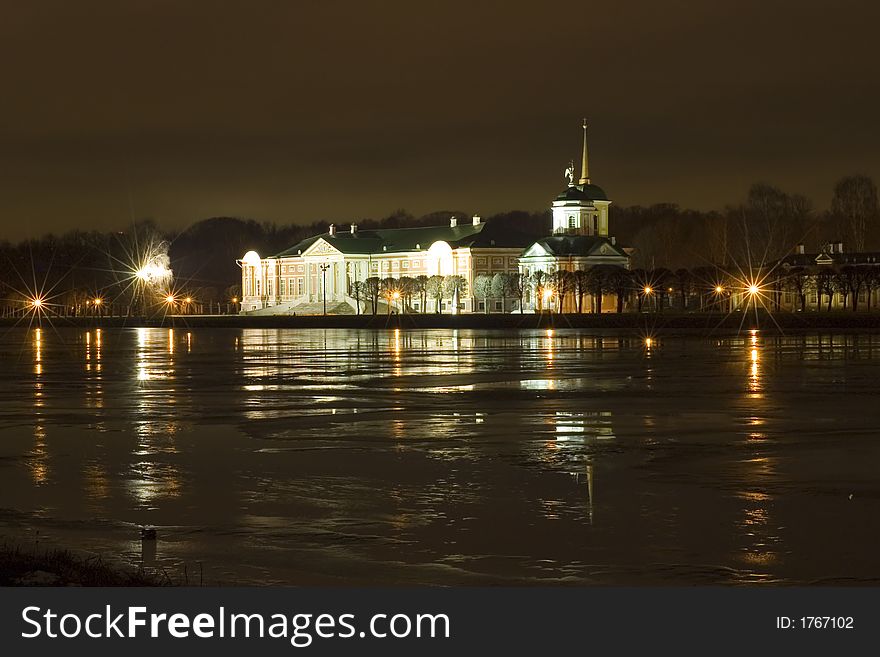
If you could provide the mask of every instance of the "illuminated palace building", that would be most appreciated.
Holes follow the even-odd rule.
[[[587,153],[587,127],[584,121],[581,175],[576,183],[573,163],[566,169],[567,187],[552,203],[552,233],[538,240],[476,216],[464,222],[452,217],[449,225],[414,228],[359,230],[355,223],[344,229],[331,225],[327,233],[313,236],[277,254],[263,257],[251,250],[238,262],[242,272],[242,312],[252,314],[313,314],[323,312],[338,314],[355,312],[359,303],[362,312],[370,312],[375,298],[378,311],[451,312],[518,312],[522,296],[525,312],[554,308],[558,301],[553,292],[552,282],[555,272],[585,270],[596,265],[629,266],[629,256],[609,234],[609,199],[601,188],[590,182]],[[403,279],[425,280],[437,276],[444,277],[444,285],[437,280],[429,293],[406,291]],[[504,288],[503,281],[518,273],[522,275],[522,294]],[[574,293],[563,297],[564,310],[574,310]],[[400,291],[387,284],[390,278],[401,282]],[[484,289],[474,288],[480,278]],[[372,294],[367,282],[373,281]]]

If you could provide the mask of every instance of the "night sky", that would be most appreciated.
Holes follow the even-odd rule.
[[[1,237],[11,239],[74,228],[121,228],[133,218],[153,217],[165,228],[180,228],[207,216],[238,216],[289,223],[384,216],[401,207],[415,214],[447,208],[490,214],[511,209],[542,210],[564,186],[563,168],[579,154],[581,116],[590,118],[591,175],[618,205],[670,202],[705,210],[743,199],[749,184],[760,179],[809,196],[820,209],[828,205],[834,180],[857,171],[880,178],[880,57],[877,53],[879,8],[871,2],[479,2],[353,2],[160,0],[7,2],[0,25],[0,197]]]

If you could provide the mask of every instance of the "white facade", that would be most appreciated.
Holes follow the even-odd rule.
[[[358,232],[356,225],[341,233],[332,226],[329,233],[304,241],[301,248],[294,247],[281,254],[264,258],[252,251],[239,261],[242,272],[242,312],[264,312],[268,314],[313,314],[323,312],[326,300],[328,313],[354,313],[358,302],[363,312],[366,307],[364,298],[355,299],[354,284],[371,278],[390,279],[462,276],[466,282],[466,291],[458,300],[458,308],[453,308],[453,298],[413,298],[408,311],[433,312],[439,299],[440,310],[446,312],[471,312],[480,305],[473,295],[473,282],[479,274],[513,273],[518,271],[521,246],[492,246],[492,239],[482,240],[485,224],[476,216],[470,223],[460,226],[454,220],[449,227],[437,227]],[[401,301],[390,300],[393,310],[403,311]],[[502,300],[502,311],[510,311],[512,300]],[[385,312],[389,301],[383,298],[379,302]]]
[[[460,226],[453,216],[449,226],[384,230],[358,230],[354,223],[348,231],[338,231],[332,224],[328,233],[307,239],[280,254],[264,257],[251,250],[239,262],[242,272],[242,312],[274,314],[304,313],[345,313],[367,310],[363,298],[355,299],[356,284],[372,279],[399,279],[437,276],[450,277],[461,276],[466,282],[465,294],[425,299],[423,294],[405,304],[393,298],[379,300],[386,310],[433,312],[437,307],[446,312],[508,312],[519,310],[519,295],[477,299],[473,285],[478,276],[519,273],[528,281],[539,271],[551,275],[558,271],[583,271],[600,264],[629,268],[629,256],[609,234],[609,198],[589,177],[585,121],[581,177],[575,185],[573,163],[566,172],[569,187],[553,200],[551,235],[536,241],[515,237],[512,231],[484,224],[478,216]],[[526,284],[524,311],[543,308]]]

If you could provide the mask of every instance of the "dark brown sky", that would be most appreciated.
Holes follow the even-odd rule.
[[[720,207],[743,196],[750,181],[765,180],[808,195],[821,207],[827,205],[835,178],[857,170],[880,178],[880,57],[877,53],[879,11],[873,2],[658,2],[654,0],[602,2],[401,2],[161,0],[36,0],[6,5],[0,24],[0,237],[12,238],[68,229],[121,227],[133,217],[152,217],[171,228],[210,216],[233,215],[288,222],[384,215],[402,206],[415,214],[452,207],[489,214],[508,209],[541,209],[563,187],[562,168],[579,150],[579,118],[586,113],[591,123],[591,174],[618,204],[670,201],[698,208]]]

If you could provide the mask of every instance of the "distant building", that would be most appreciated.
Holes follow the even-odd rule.
[[[818,253],[806,253],[803,245],[799,245],[793,253],[780,260],[772,278],[779,280],[778,289],[774,293],[778,295],[780,309],[798,311],[803,307],[804,311],[853,309],[876,309],[880,300],[880,288],[869,279],[880,277],[880,252],[845,252],[843,242],[837,241],[825,245]]]
[[[520,267],[524,276],[532,276],[539,270],[552,277],[558,271],[586,271],[598,265],[608,265],[629,269],[629,254],[616,243],[616,238],[609,235],[609,207],[611,203],[603,189],[591,182],[589,171],[587,134],[587,121],[583,121],[583,146],[581,166],[581,176],[575,185],[573,163],[567,171],[568,186],[552,203],[552,234],[535,242],[524,251],[520,259]],[[536,298],[536,289],[530,289],[527,298],[527,306],[533,310],[539,307],[555,308],[556,298],[551,284],[544,287],[543,299]],[[568,294],[563,301],[563,311],[570,312],[575,311],[576,303],[573,294]],[[601,307],[610,310],[613,304],[607,303]]]
[[[488,224],[476,216],[463,224],[453,217],[448,226],[369,230],[358,230],[356,223],[343,232],[331,225],[328,233],[311,237],[276,255],[263,258],[251,250],[240,262],[242,269],[242,312],[261,311],[266,314],[321,313],[326,298],[328,313],[354,313],[356,304],[354,285],[370,278],[380,279],[427,276],[462,276],[467,283],[466,292],[458,299],[448,298],[439,300],[440,312],[471,312],[475,310],[475,300],[472,294],[474,280],[479,274],[513,273],[518,271],[519,257],[528,239],[522,235]],[[498,301],[506,306],[492,309],[506,313],[514,309],[515,300]],[[421,299],[413,299],[411,310],[424,313]],[[382,298],[380,312],[386,312],[388,300]],[[435,299],[428,299],[428,311],[434,311]],[[398,310],[399,302],[391,301],[394,310]],[[363,311],[365,300],[361,295],[360,302]]]
[[[412,297],[407,310],[423,312],[463,312],[513,312],[521,309],[519,295],[507,293],[484,298],[475,294],[474,283],[481,276],[522,274],[524,310],[530,312],[540,308],[554,308],[554,300],[544,284],[537,292],[532,276],[539,271],[551,277],[558,271],[586,270],[596,265],[629,266],[629,256],[609,234],[608,199],[603,190],[589,180],[586,125],[584,121],[583,151],[580,180],[575,185],[573,164],[567,169],[568,188],[553,201],[551,234],[536,241],[507,227],[484,222],[477,216],[461,224],[454,216],[448,226],[369,230],[359,230],[355,223],[342,232],[331,224],[329,232],[309,238],[277,254],[263,257],[251,250],[238,262],[242,271],[242,312],[261,314],[318,314],[325,309],[331,314],[354,313],[359,302],[364,313],[372,310],[356,287],[366,281],[439,276],[464,278],[465,292],[440,299]],[[402,310],[403,300],[382,297],[377,305],[377,311]],[[566,311],[573,310],[573,302],[564,304]]]

